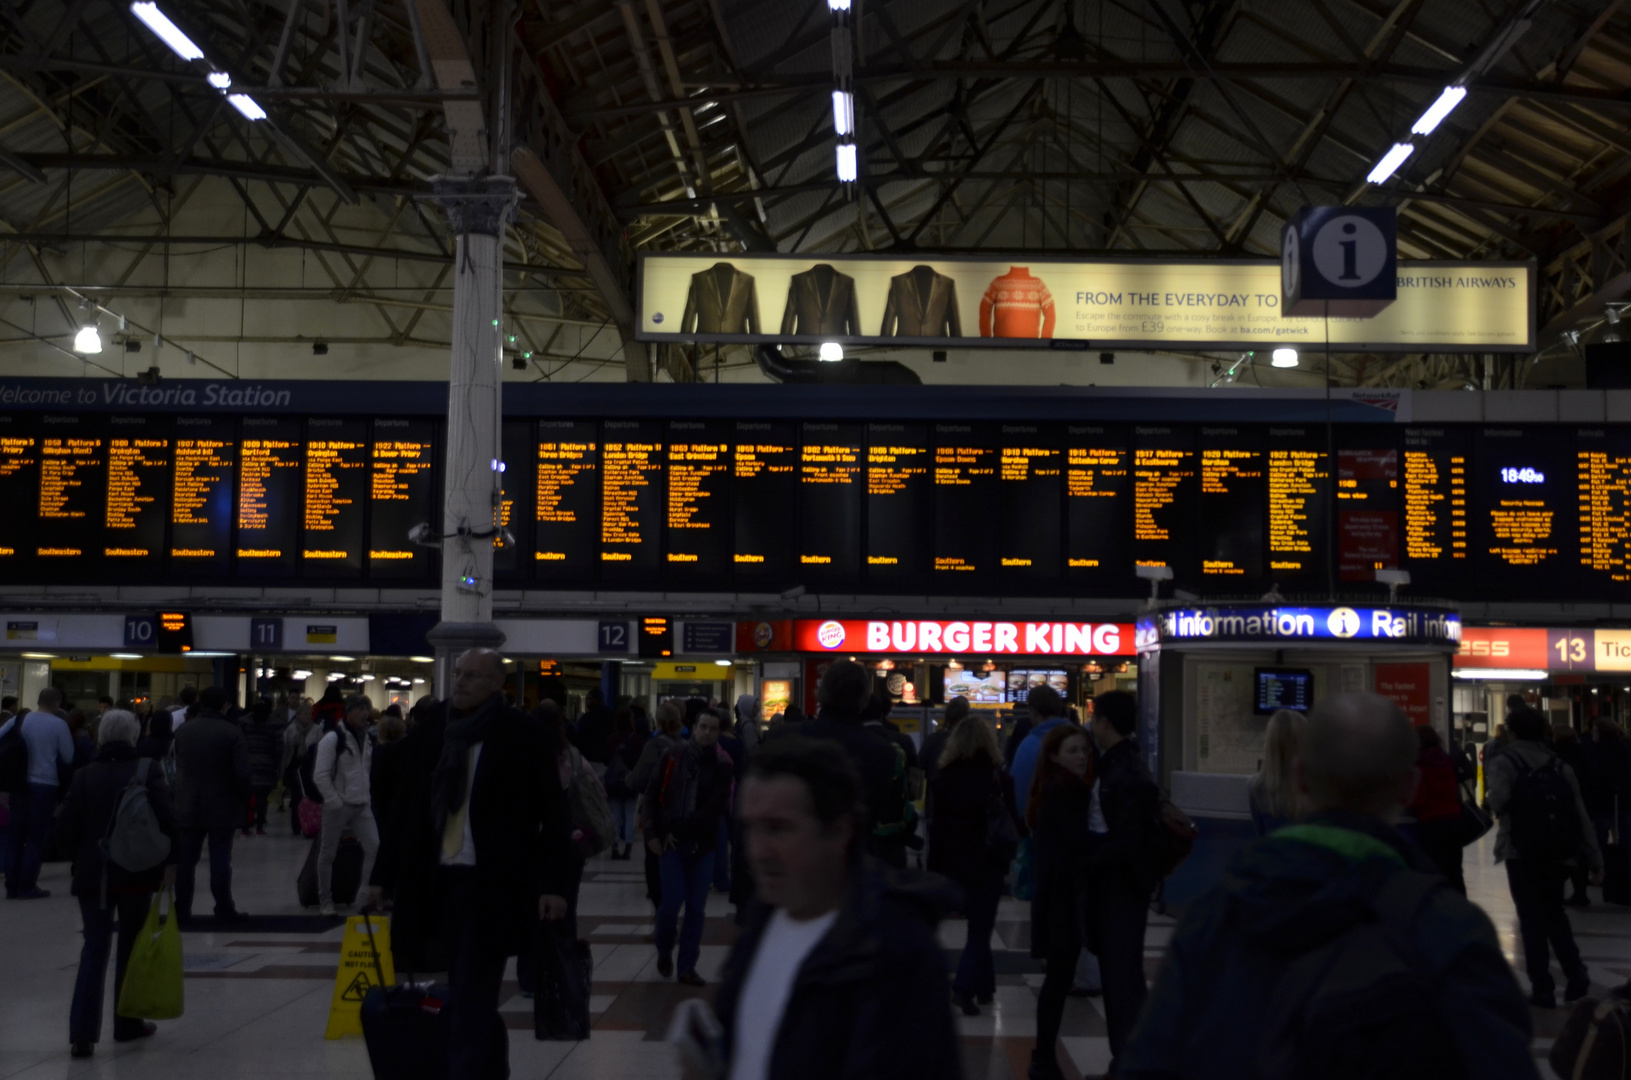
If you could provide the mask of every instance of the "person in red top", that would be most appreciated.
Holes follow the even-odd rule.
[[[1052,338],[1056,318],[1053,298],[1043,282],[1024,267],[1011,267],[1010,271],[991,282],[980,303],[980,333],[981,337]]]
[[[1440,870],[1451,886],[1465,896],[1466,889],[1462,866],[1462,846],[1459,828],[1461,805],[1453,759],[1444,748],[1440,736],[1429,725],[1416,728],[1421,747],[1417,763],[1420,778],[1409,808],[1415,819],[1415,836],[1418,844]]]

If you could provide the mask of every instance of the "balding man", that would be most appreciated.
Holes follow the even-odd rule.
[[[504,659],[495,651],[477,648],[458,657],[448,701],[428,715],[403,742],[403,773],[371,881],[373,902],[394,901],[393,944],[407,970],[448,970],[452,990],[449,1023],[450,1080],[502,1080],[509,1075],[507,1030],[497,1008],[507,959],[526,946],[538,921],[565,917],[570,864],[570,816],[550,743],[543,728],[504,701]]]
[[[1413,791],[1419,739],[1396,705],[1374,694],[1330,697],[1311,714],[1295,770],[1310,815],[1249,846],[1231,861],[1222,884],[1186,910],[1130,1043],[1118,1060],[1117,1078],[1331,1077],[1345,1074],[1535,1079],[1530,1012],[1486,915],[1449,887],[1424,855],[1387,824]]]
[[[61,775],[73,762],[75,752],[72,735],[60,712],[62,693],[54,687],[43,687],[38,696],[38,709],[0,724],[0,737],[18,727],[27,758],[26,783],[11,793],[5,889],[6,899],[42,899],[51,894],[37,885],[46,841],[53,822]]]

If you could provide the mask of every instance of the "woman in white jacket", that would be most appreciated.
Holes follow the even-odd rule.
[[[379,833],[371,808],[370,772],[373,745],[367,729],[373,714],[372,703],[363,695],[354,695],[345,702],[345,722],[336,730],[324,735],[318,743],[313,779],[323,801],[323,816],[318,863],[318,891],[324,916],[336,914],[332,891],[333,866],[342,836],[348,832],[356,836],[364,854],[361,881],[368,882],[379,845]]]

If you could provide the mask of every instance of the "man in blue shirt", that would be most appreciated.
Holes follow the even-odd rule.
[[[1040,686],[1030,690],[1026,701],[1032,720],[1032,726],[1015,754],[1011,770],[1018,809],[1022,819],[1025,815],[1030,789],[1037,766],[1042,743],[1048,732],[1065,721],[1065,701],[1057,691],[1047,686]]]
[[[35,899],[49,896],[49,892],[37,886],[44,846],[52,822],[59,785],[59,767],[72,764],[75,746],[66,721],[59,715],[61,692],[49,686],[39,692],[38,709],[0,724],[0,737],[19,724],[28,759],[27,789],[11,793],[5,890],[7,899]]]

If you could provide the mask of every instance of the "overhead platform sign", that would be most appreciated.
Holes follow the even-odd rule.
[[[641,253],[637,337],[656,342],[853,344],[952,347],[1262,349],[1283,346],[1389,351],[1530,352],[1535,348],[1535,266],[1519,262],[1400,262],[1386,272],[1398,298],[1370,317],[1290,316],[1283,300],[1282,264],[1277,260],[1049,260],[1021,254],[1009,258]],[[1334,234],[1335,275],[1343,271],[1341,237]]]

